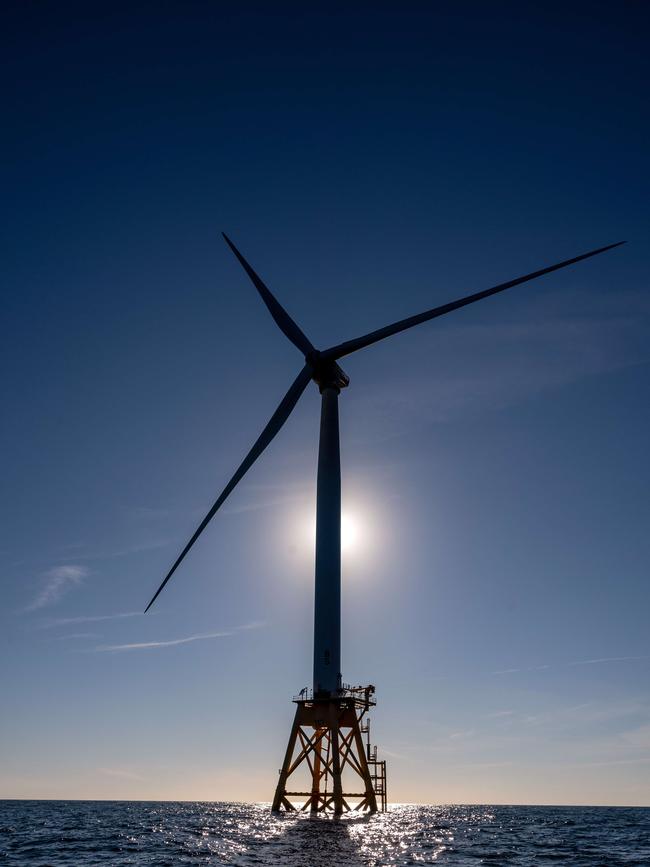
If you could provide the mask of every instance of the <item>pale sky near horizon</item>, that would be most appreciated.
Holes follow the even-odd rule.
[[[314,343],[322,348],[442,302],[623,238],[624,247],[395,337],[345,360],[352,385],[340,396],[344,511],[357,536],[344,555],[343,675],[348,682],[377,684],[372,738],[388,761],[390,801],[650,805],[649,380],[647,10],[637,4],[576,3],[556,9],[534,4],[378,4],[325,11],[194,3],[48,6],[9,3],[2,37],[8,92],[4,106],[3,409],[1,425],[0,798],[271,799],[298,692],[310,680],[318,393],[310,386],[289,422],[202,537],[148,615],[141,613],[168,568],[268,419],[303,361],[271,319],[218,233],[226,230]]]

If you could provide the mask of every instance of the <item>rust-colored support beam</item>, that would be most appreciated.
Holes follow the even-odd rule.
[[[300,706],[297,706],[289,739],[282,768],[280,770],[279,779],[272,806],[272,811],[276,812],[280,811],[281,806],[290,811],[294,809],[284,796],[286,789],[286,784],[289,773],[289,768],[300,726]]]
[[[294,720],[273,803],[273,811],[309,811],[313,814],[326,813],[337,815],[353,810],[376,812],[381,794],[381,809],[386,809],[385,790],[385,763],[370,761],[362,737],[361,722],[368,708],[354,694],[318,699],[298,699]],[[343,772],[347,767],[364,790],[358,792],[359,786],[353,786],[353,791],[344,791]],[[297,772],[296,780],[301,779],[308,785],[289,785],[289,779]],[[299,799],[296,806],[289,798]]]
[[[364,781],[366,788],[364,802],[371,813],[377,812],[377,804],[376,795],[369,769],[365,750],[359,726],[357,726],[353,729],[357,752],[357,758],[361,766],[362,771],[359,774]],[[382,809],[386,810],[385,803]]]
[[[332,746],[333,783],[334,811],[335,815],[342,815],[344,808],[344,803],[341,774],[341,760],[339,738],[339,717],[338,708],[334,703],[330,703],[329,710],[329,716],[330,734]]]
[[[324,771],[321,771],[321,760],[322,742],[323,736],[322,735],[316,739],[318,740],[314,749],[314,760],[312,770],[312,792],[310,802],[311,813],[317,813],[320,805],[320,784]]]

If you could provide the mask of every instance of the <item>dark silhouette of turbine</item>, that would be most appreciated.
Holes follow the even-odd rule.
[[[296,701],[297,710],[273,803],[273,810],[295,810],[289,796],[309,797],[301,809],[311,808],[311,813],[332,811],[337,815],[351,807],[347,799],[361,797],[356,809],[386,809],[386,762],[377,759],[376,747],[364,746],[361,735],[370,733],[366,713],[373,704],[374,687],[347,687],[342,683],[340,649],[341,591],[341,555],[340,550],[341,496],[338,403],[339,391],[349,385],[348,377],[338,364],[338,360],[385,338],[498,293],[612,249],[625,242],[604,246],[420,313],[322,351],[316,349],[228,237],[224,234],[225,240],[247,273],[279,328],[304,356],[304,365],[258,438],[177,558],[147,606],[148,611],[210,521],[239,482],[281,429],[310,381],[315,381],[321,393],[321,416],[317,484],[313,685],[311,697],[305,689]],[[307,762],[312,779],[310,791],[288,791],[287,781],[300,764]],[[354,768],[364,788],[363,792],[343,792],[342,770],[346,764]],[[294,761],[293,756],[296,746],[300,752]]]
[[[304,355],[305,363],[264,429],[230,480],[176,560],[147,606],[145,613],[149,609],[205,528],[234,488],[277,434],[288,418],[310,380],[314,380],[323,395],[330,388],[336,393],[349,384],[349,379],[336,361],[385,338],[498,293],[620,246],[624,241],[608,245],[546,267],[404,319],[322,351],[317,350],[282,306],[225,233],[221,233],[250,278],[279,328],[285,335]]]

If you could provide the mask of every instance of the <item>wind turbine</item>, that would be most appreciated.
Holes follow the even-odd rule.
[[[337,362],[342,358],[400,332],[529,281],[620,246],[624,241],[601,247],[428,310],[321,351],[317,350],[224,232],[223,237],[249,277],[279,328],[304,356],[304,364],[262,432],[179,555],[144,611],[148,611],[225,500],[284,425],[310,381],[318,386],[321,396],[321,413],[317,481],[313,690],[303,690],[296,700],[296,712],[273,803],[274,811],[296,809],[289,797],[307,797],[300,809],[341,814],[356,800],[356,808],[371,811],[386,807],[386,784],[385,761],[377,760],[376,747],[370,747],[367,712],[374,703],[374,687],[349,687],[342,683],[340,649],[341,582],[341,490],[338,399],[340,391],[349,385],[349,378]],[[310,791],[288,791],[287,780],[302,765],[307,765],[310,778]],[[343,792],[343,772],[347,767],[362,784],[363,792]],[[363,744],[362,733],[368,734],[367,743]],[[295,745],[300,747],[294,759]]]

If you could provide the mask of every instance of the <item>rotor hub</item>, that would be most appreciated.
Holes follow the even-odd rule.
[[[339,391],[344,388],[348,387],[350,381],[347,375],[335,360],[326,358],[317,350],[315,350],[306,356],[306,360],[313,370],[312,379],[318,386],[321,392],[327,388],[333,388]]]

